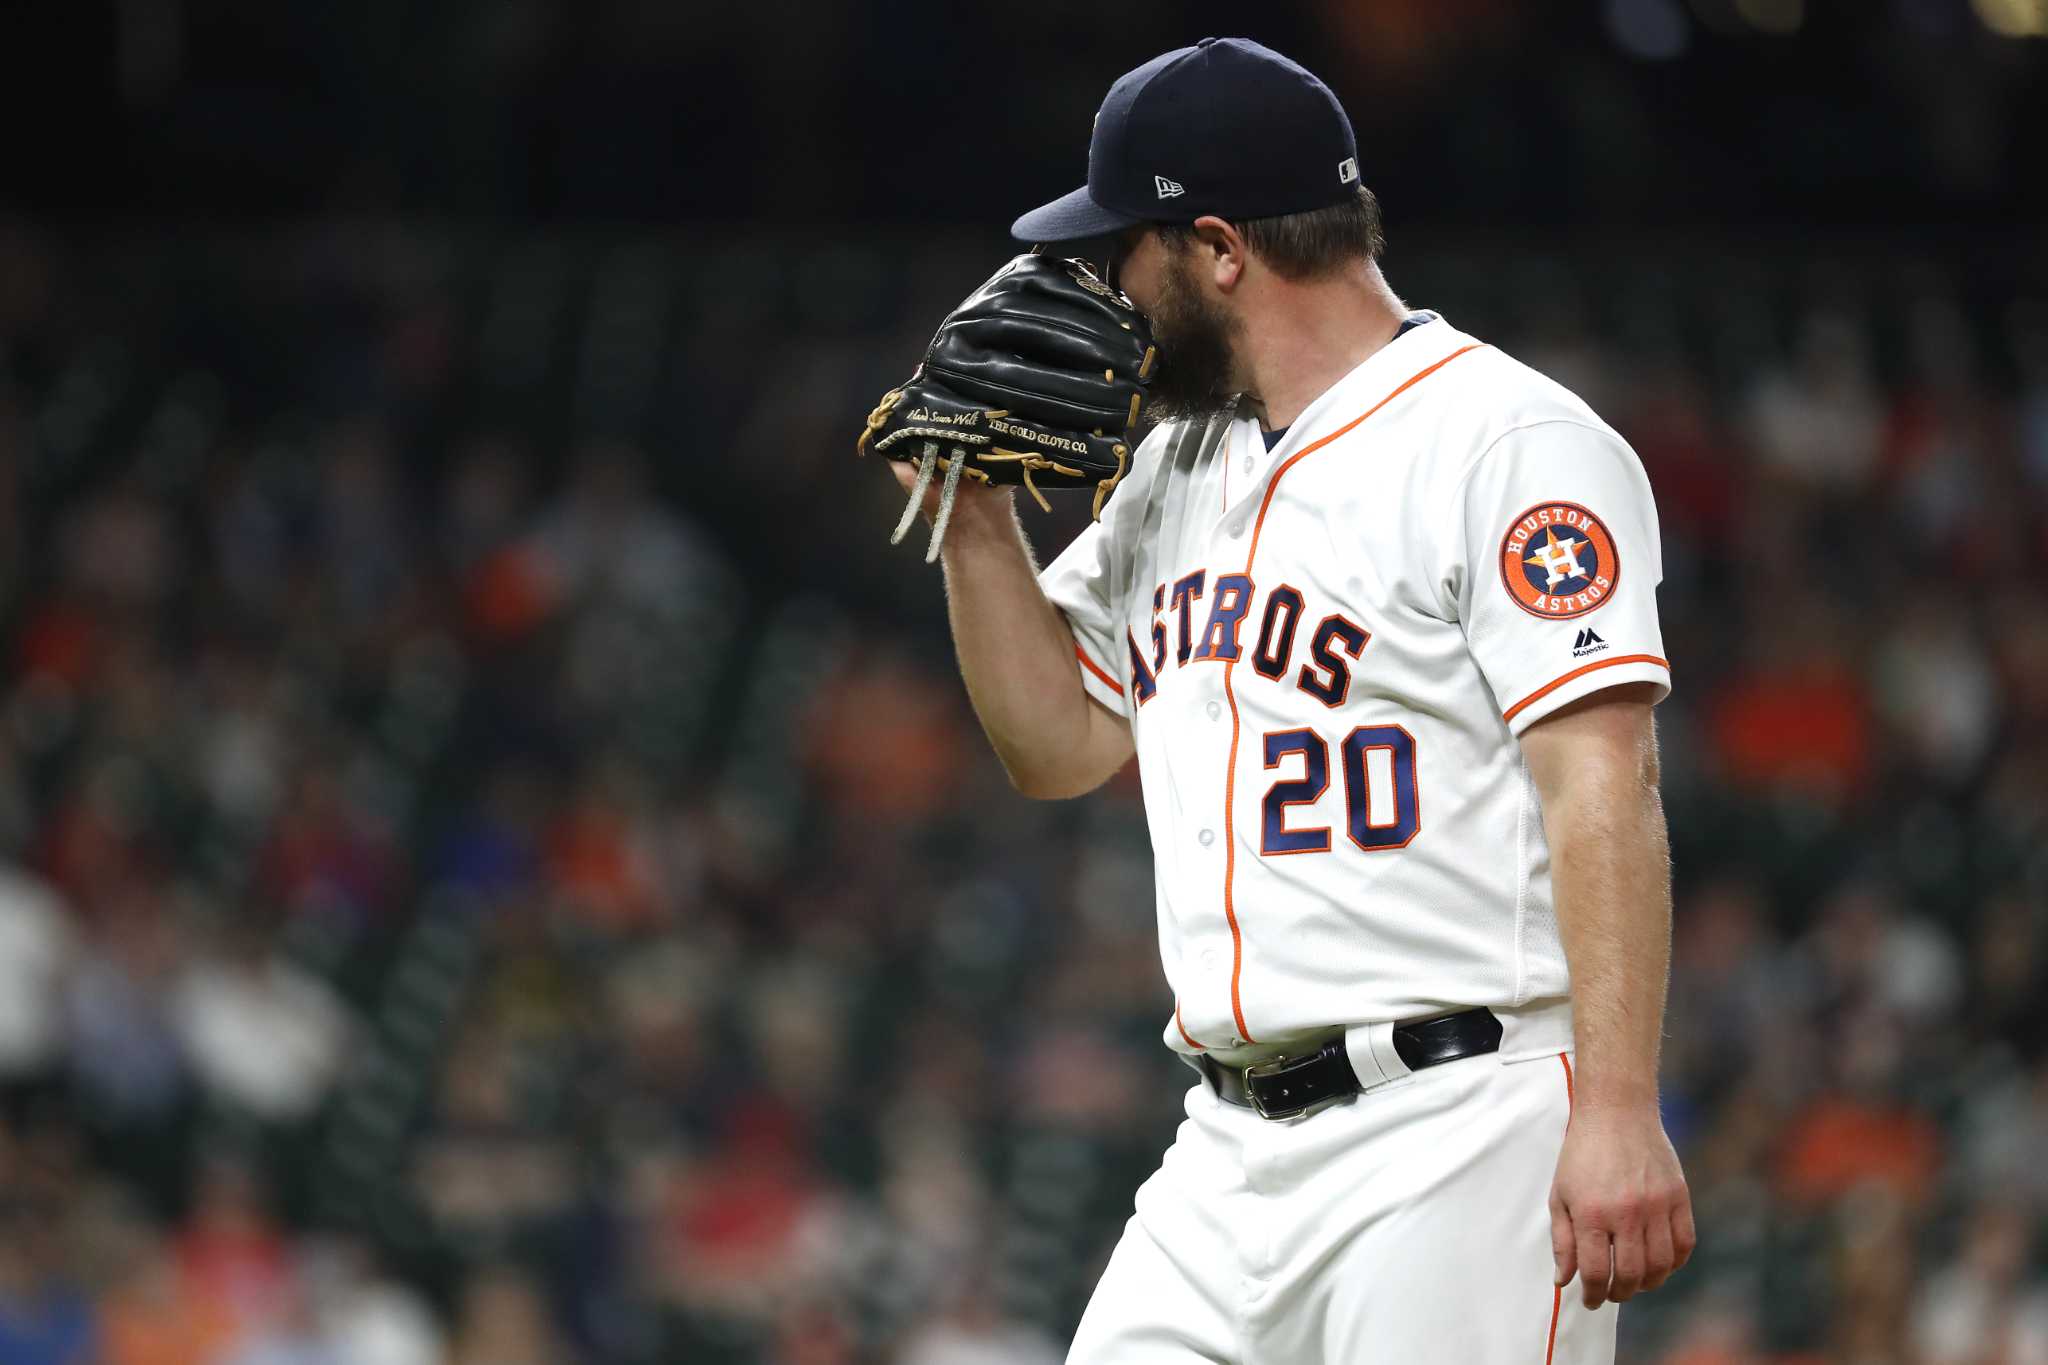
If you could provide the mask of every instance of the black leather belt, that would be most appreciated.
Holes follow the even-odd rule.
[[[1296,1057],[1280,1057],[1239,1069],[1202,1054],[1196,1064],[1221,1100],[1254,1110],[1267,1119],[1292,1118],[1326,1101],[1358,1093],[1363,1088],[1351,1064],[1342,1038],[1324,1043],[1317,1052]],[[1430,1020],[1397,1026],[1392,1035],[1394,1050],[1411,1072],[1467,1057],[1498,1051],[1503,1027],[1492,1011],[1482,1007]]]

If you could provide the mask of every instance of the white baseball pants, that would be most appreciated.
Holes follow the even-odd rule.
[[[1586,1311],[1576,1286],[1554,1290],[1547,1200],[1570,1106],[1568,1053],[1512,1061],[1486,1054],[1411,1073],[1301,1118],[1275,1122],[1219,1100],[1203,1082],[1191,1089],[1176,1140],[1136,1197],[1136,1209],[1091,1299],[1067,1358],[1075,1365],[1612,1365],[1617,1308]]]

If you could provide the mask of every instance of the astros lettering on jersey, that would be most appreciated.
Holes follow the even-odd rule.
[[[1584,694],[1629,681],[1670,688],[1653,595],[1661,577],[1658,525],[1648,481],[1631,448],[1571,392],[1438,318],[1402,333],[1316,400],[1270,452],[1249,415],[1163,425],[1146,439],[1103,515],[1041,574],[1042,586],[1071,624],[1086,692],[1131,724],[1153,840],[1162,961],[1176,1000],[1165,1041],[1184,1054],[1245,1049],[1305,1032],[1485,1005],[1511,1010],[1568,995],[1537,795],[1515,739],[1531,724]]]

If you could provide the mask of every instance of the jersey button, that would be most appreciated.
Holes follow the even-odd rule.
[[[1237,521],[1230,524],[1229,528],[1229,533],[1231,537],[1236,538],[1242,536],[1244,529],[1244,523],[1241,521]]]
[[[1253,468],[1254,461],[1252,457],[1248,455],[1242,460],[1242,470],[1248,474]]]
[[[1212,829],[1206,828],[1200,830],[1197,837],[1200,844],[1205,847],[1209,846],[1213,843],[1215,835]]]
[[[1212,700],[1208,703],[1206,708],[1209,718],[1214,720],[1219,718],[1222,710],[1222,706],[1220,702]]]

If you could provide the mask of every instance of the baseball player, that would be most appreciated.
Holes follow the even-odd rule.
[[[960,666],[979,718],[1018,789],[1041,799],[1088,793],[1136,754],[1155,854],[1161,957],[1176,1000],[1163,1037],[1198,1072],[1176,1140],[1143,1188],[1070,1348],[1072,1362],[1420,1362],[1473,1365],[1612,1361],[1617,1303],[1664,1282],[1695,1246],[1689,1194],[1659,1116],[1656,1074],[1668,959],[1670,885],[1651,708],[1670,688],[1654,597],[1661,573],[1657,512],[1637,456],[1578,397],[1432,313],[1406,308],[1380,274],[1378,206],[1361,182],[1353,130],[1330,90],[1299,65],[1252,42],[1224,38],[1163,54],[1115,82],[1094,125],[1087,186],[1016,220],[1023,241],[1114,240],[1105,281],[1046,256],[1021,257],[950,318],[917,374],[872,416],[862,447],[883,449],[916,503],[950,521],[940,546]],[[1020,465],[1082,483],[1120,473],[1094,524],[1039,573],[1004,485]],[[1130,451],[1116,415],[1128,391],[1167,418]]]

